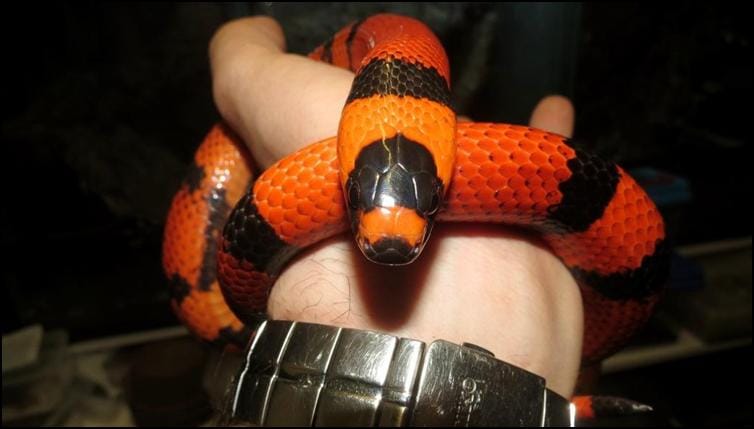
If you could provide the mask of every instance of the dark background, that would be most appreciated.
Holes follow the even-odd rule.
[[[165,214],[196,146],[218,117],[212,101],[206,45],[216,28],[229,18],[255,13],[270,13],[282,21],[291,51],[306,53],[346,23],[372,13],[386,10],[419,17],[435,30],[449,51],[457,110],[478,120],[523,123],[538,99],[553,92],[570,96],[577,109],[576,136],[586,148],[629,167],[654,167],[686,182],[692,194],[672,208],[671,240],[680,245],[751,236],[749,199],[751,195],[750,144],[752,79],[750,15],[732,4],[452,4],[448,5],[390,4],[64,4],[5,6],[1,136],[5,196],[0,219],[3,255],[3,333],[37,321],[49,329],[66,328],[75,341],[175,324],[160,266],[161,235]],[[751,410],[731,422],[751,424]],[[693,383],[700,395],[715,393]]]

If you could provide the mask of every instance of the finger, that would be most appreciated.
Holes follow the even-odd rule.
[[[210,54],[215,102],[222,116],[249,146],[257,162],[265,167],[287,154],[303,146],[336,134],[339,118],[353,78],[352,73],[296,55],[283,53],[285,45],[282,31],[276,21],[266,17],[254,17],[237,20],[224,25],[215,35],[210,44]]]
[[[574,119],[575,115],[573,106],[569,99],[563,96],[557,95],[552,95],[544,98],[538,103],[533,112],[530,121],[530,126],[562,135],[568,137],[572,137],[574,126]]]

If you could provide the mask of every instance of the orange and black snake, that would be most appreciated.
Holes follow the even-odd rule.
[[[418,256],[427,241],[434,222],[492,222],[528,228],[538,232],[571,271],[581,288],[585,318],[582,363],[595,363],[619,349],[648,320],[659,298],[669,266],[662,216],[645,192],[620,166],[577,149],[565,137],[525,126],[488,123],[456,123],[456,115],[450,106],[450,78],[447,57],[436,36],[423,24],[411,18],[385,14],[373,16],[345,27],[309,56],[357,72],[344,108],[337,137],[312,144],[279,161],[252,182],[250,154],[225,125],[214,126],[198,150],[189,174],[174,199],[166,224],[162,262],[170,283],[173,308],[183,322],[198,336],[209,341],[243,343],[248,335],[244,326],[263,318],[269,293],[280,271],[297,252],[319,241],[351,229],[363,254],[374,262],[393,265],[410,263]]]

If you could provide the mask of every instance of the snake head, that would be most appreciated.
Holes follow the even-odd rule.
[[[345,191],[352,229],[359,247],[367,259],[377,263],[389,265],[405,265],[415,260],[421,252],[429,237],[434,223],[434,218],[441,206],[444,189],[442,182],[437,176],[435,163],[429,151],[422,146],[399,135],[395,137],[366,146],[357,157],[355,165],[345,184]]]

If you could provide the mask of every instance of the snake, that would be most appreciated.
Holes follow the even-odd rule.
[[[622,167],[587,151],[565,136],[525,126],[497,123],[458,122],[450,101],[450,70],[445,51],[434,33],[421,21],[400,15],[378,14],[347,25],[308,55],[312,59],[354,71],[356,75],[342,112],[337,135],[298,150],[275,163],[254,180],[252,173],[254,162],[244,144],[226,123],[215,124],[202,142],[168,212],[163,241],[163,267],[168,280],[173,312],[198,337],[213,344],[244,346],[254,325],[264,316],[269,292],[286,264],[302,250],[324,239],[350,230],[365,258],[382,265],[405,265],[416,259],[425,245],[435,222],[470,222],[493,223],[528,229],[538,234],[571,271],[581,291],[584,313],[582,367],[599,362],[623,347],[648,320],[661,297],[668,271],[669,253],[662,216],[646,192]]]

